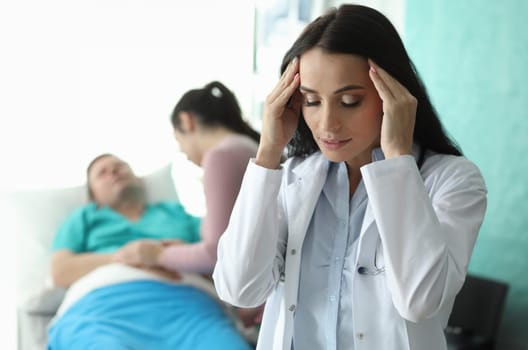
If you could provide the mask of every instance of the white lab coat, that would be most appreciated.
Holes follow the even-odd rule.
[[[368,203],[360,234],[354,245],[353,270],[362,266],[374,271],[374,256],[378,267],[385,267],[384,272],[374,275],[354,274],[352,300],[355,350],[446,350],[444,331],[456,294],[463,284],[472,250],[486,210],[486,187],[478,168],[464,157],[428,154],[422,167],[418,169],[415,159],[409,155],[376,162],[363,166],[361,170],[368,196]],[[328,163],[320,152],[303,159],[297,158],[289,159],[280,170],[263,169],[250,161],[227,229],[220,239],[218,250],[218,259],[213,276],[218,295],[223,300],[236,306],[251,307],[266,303],[257,349],[262,350],[290,350],[298,291],[302,243],[326,178]]]

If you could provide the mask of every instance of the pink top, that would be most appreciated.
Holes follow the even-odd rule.
[[[181,272],[212,273],[217,259],[217,247],[219,239],[227,227],[233,206],[237,197],[249,159],[256,156],[258,143],[244,135],[234,135],[227,137],[216,146],[205,154],[202,161],[203,175],[203,184],[206,206],[206,213],[201,226],[201,241],[194,244],[186,244],[176,245],[165,248],[161,256],[161,263],[164,268]]]

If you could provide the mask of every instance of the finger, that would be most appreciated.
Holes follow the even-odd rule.
[[[129,255],[124,252],[118,252],[113,256],[115,261],[126,264],[130,264],[131,262],[129,258]]]
[[[296,89],[290,99],[289,107],[293,110],[296,111],[300,110],[302,103],[302,95],[298,89],[296,87]]]
[[[119,251],[115,252],[112,256],[112,260],[114,261],[121,262],[123,261],[122,257],[122,253]]]
[[[369,76],[371,79],[380,97],[383,101],[390,101],[394,100],[394,97],[392,93],[386,84],[381,78],[378,74],[378,73],[377,69],[372,66],[369,70]]]
[[[162,240],[160,243],[162,247],[171,246],[169,245],[183,244],[184,242],[180,240],[174,239],[170,239],[172,240]]]
[[[280,99],[283,94],[285,89],[287,89],[295,80],[296,76],[298,73],[298,59],[294,58],[290,63],[279,81],[276,86],[270,97],[271,97],[270,102],[274,102],[278,99]]]
[[[384,82],[386,87],[391,94],[395,97],[408,94],[408,90],[397,80],[390,74],[385,70],[378,65],[373,61],[369,59],[370,66],[374,68],[374,72],[377,73],[378,77]]]
[[[299,60],[297,57],[294,57],[290,62],[287,67],[287,68],[283,74],[281,76],[287,79],[292,79],[296,72],[297,73],[298,72]]]
[[[288,65],[286,69],[279,80],[279,81],[268,97],[270,101],[274,101],[281,95],[285,88],[287,88],[295,78],[295,76],[298,72],[299,59],[296,56]]]
[[[273,102],[274,103],[280,106],[284,106],[294,110],[295,105],[299,105],[298,98],[295,93],[298,89],[299,83],[300,82],[299,73],[296,73],[293,78],[293,80],[288,84],[276,98]]]

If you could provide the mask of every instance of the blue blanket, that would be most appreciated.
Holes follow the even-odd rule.
[[[88,294],[71,306],[52,326],[49,331],[48,350],[85,350],[89,349],[130,350],[201,350],[227,349],[232,350],[247,350],[252,349],[236,329],[234,324],[219,303],[209,295],[195,287],[154,281],[134,281],[107,286],[97,289]]]

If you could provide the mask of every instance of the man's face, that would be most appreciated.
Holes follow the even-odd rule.
[[[91,165],[88,175],[88,181],[93,195],[93,199],[100,205],[105,205],[112,206],[118,203],[130,189],[141,189],[142,185],[141,180],[135,176],[129,165],[117,157],[111,156],[104,156]]]

